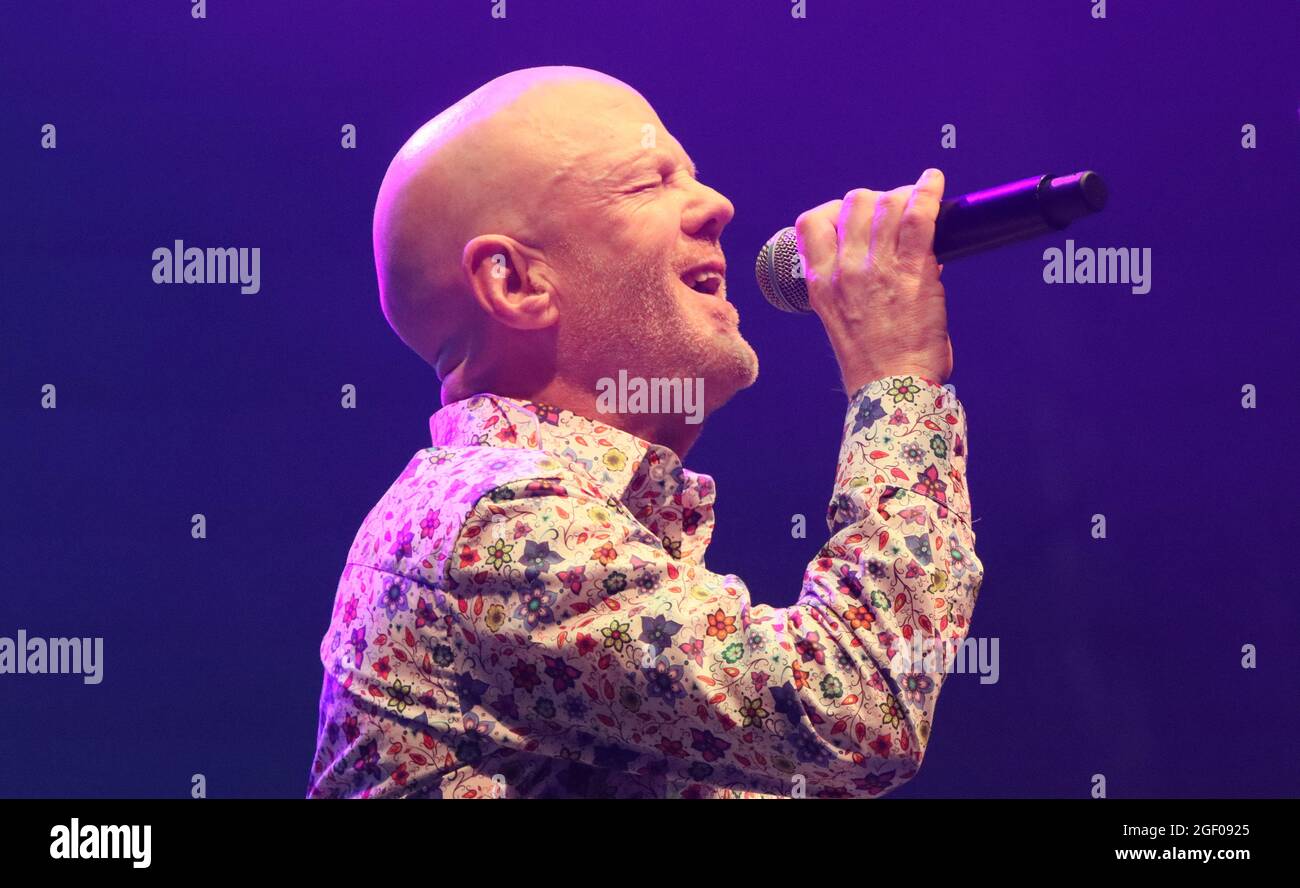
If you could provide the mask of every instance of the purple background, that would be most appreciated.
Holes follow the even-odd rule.
[[[104,636],[105,682],[87,687],[75,676],[0,676],[0,796],[187,796],[192,772],[206,774],[210,796],[302,796],[312,756],[321,668],[316,656],[346,552],[361,519],[428,436],[427,417],[438,407],[436,377],[389,330],[379,310],[369,240],[374,195],[392,153],[418,125],[492,76],[534,64],[577,64],[605,70],[639,89],[739,213],[722,238],[732,266],[731,294],[763,365],[758,383],[713,417],[687,464],[718,479],[719,521],[709,567],[744,577],[757,601],[791,604],[805,563],[820,545],[845,397],[817,320],[783,316],[761,301],[750,271],[757,246],[801,211],[859,186],[887,189],[942,167],[950,196],[1037,173],[1097,169],[1111,185],[1111,206],[1068,232],[1079,246],[1152,248],[1152,287],[1044,285],[1042,252],[1066,234],[951,263],[945,270],[958,395],[968,412],[977,553],[987,568],[972,635],[1000,637],[1000,682],[954,674],[945,687],[923,770],[895,796],[1087,796],[1091,774],[1105,773],[1111,797],[1300,795],[1296,560],[1297,102],[1295,2],[1218,5],[1110,3],[1108,20],[1092,20],[1088,1],[808,3],[809,19],[793,21],[784,2],[509,2],[508,20],[492,20],[489,2],[260,3],[219,0],[196,22],[185,4],[30,3],[5,13],[0,32],[0,248],[2,252],[0,635]],[[262,291],[153,285],[151,251],[180,237],[190,245],[262,247]],[[191,540],[189,516],[207,514],[209,539]],[[809,539],[789,538],[794,512],[809,515]],[[58,385],[58,410],[39,409],[42,384]],[[359,410],[339,409],[343,384],[359,387]],[[58,150],[38,147],[44,123],[58,125]],[[1240,668],[1242,644],[1258,645],[1259,669]],[[357,150],[339,148],[342,124],[358,126]],[[958,148],[939,149],[944,123],[958,125]],[[1258,410],[1239,406],[1244,383],[1259,387]],[[1109,538],[1091,539],[1090,517],[1107,515]],[[1258,149],[1239,146],[1245,122],[1259,127]]]

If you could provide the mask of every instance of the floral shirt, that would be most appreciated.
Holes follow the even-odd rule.
[[[784,608],[752,603],[745,581],[705,567],[716,492],[712,478],[685,469],[674,451],[589,418],[537,403],[481,394],[445,406],[430,418],[433,446],[418,451],[360,527],[347,559],[320,654],[325,672],[308,797],[874,797],[915,775],[929,738],[943,671],[899,668],[898,647],[928,639],[964,640],[983,573],[975,552],[965,474],[967,447],[964,410],[951,392],[923,378],[890,377],[867,384],[850,398],[827,523],[831,536],[806,568],[797,602]]]

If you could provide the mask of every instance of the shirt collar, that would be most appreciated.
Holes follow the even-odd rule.
[[[483,446],[536,449],[551,454],[625,506],[677,558],[700,562],[712,535],[716,489],[712,477],[686,469],[674,451],[597,420],[538,402],[483,392],[444,406],[429,418],[433,446]]]

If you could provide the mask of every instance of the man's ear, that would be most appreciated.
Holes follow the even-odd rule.
[[[539,253],[504,235],[479,235],[466,242],[462,255],[462,268],[476,301],[495,320],[514,329],[540,329],[553,325],[558,318],[558,308],[549,268]]]

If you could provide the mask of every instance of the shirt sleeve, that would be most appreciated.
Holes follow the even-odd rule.
[[[806,568],[799,597],[789,608],[752,604],[747,586],[738,576],[713,573],[702,564],[677,559],[617,501],[581,484],[555,479],[531,479],[505,485],[478,500],[451,553],[446,584],[473,669],[459,683],[504,692],[491,714],[491,740],[516,748],[635,773],[650,773],[668,764],[704,784],[763,794],[856,797],[878,796],[912,778],[922,761],[944,673],[901,655],[921,644],[962,642],[983,575],[974,547],[965,475],[965,412],[950,391],[919,377],[891,377],[869,383],[850,397],[827,522],[831,537]]]

